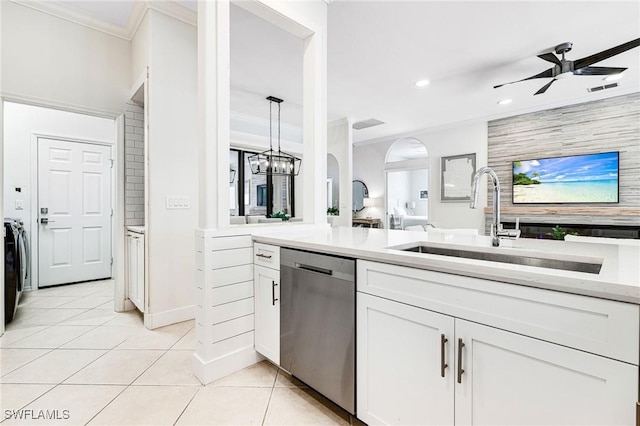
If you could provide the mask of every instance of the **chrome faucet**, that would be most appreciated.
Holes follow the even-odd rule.
[[[517,226],[514,230],[508,229],[510,230],[503,229],[502,225],[500,222],[500,185],[498,177],[494,170],[488,167],[481,167],[474,176],[472,186],[472,194],[470,206],[473,209],[477,208],[479,193],[480,180],[484,174],[488,174],[493,184],[493,218],[491,228],[492,247],[498,247],[500,243],[500,238],[518,238],[520,235],[520,231]]]

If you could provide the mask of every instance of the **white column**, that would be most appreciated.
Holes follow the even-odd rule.
[[[199,225],[201,229],[223,229],[229,227],[229,201],[223,190],[228,187],[230,124],[230,87],[229,0],[198,1],[198,74],[200,141],[199,170],[200,183],[199,196]]]
[[[304,142],[302,171],[303,175],[304,196],[303,205],[303,217],[315,224],[321,224],[326,223],[326,174],[327,132],[326,81],[326,26],[322,26],[312,35],[305,39],[304,45],[303,86],[303,138]]]

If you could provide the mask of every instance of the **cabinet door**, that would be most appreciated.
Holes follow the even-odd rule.
[[[137,270],[138,270],[137,243],[136,235],[130,233],[127,235],[128,255],[128,296],[132,303],[136,304],[137,297],[138,285],[137,281],[138,277]]]
[[[131,233],[127,234],[128,252],[128,296],[132,303],[142,312],[144,312],[144,242],[141,246],[141,236],[136,233]],[[142,256],[140,256],[140,252],[142,252]]]
[[[357,303],[357,416],[367,424],[428,425],[452,425],[454,421],[454,385],[453,340],[454,318],[358,292],[356,296]],[[448,366],[442,370],[442,362]]]
[[[638,367],[633,365],[486,326],[455,319],[457,352],[459,338],[464,344],[461,354],[462,384],[456,384],[455,398],[456,402],[455,415],[457,425],[630,425],[635,423],[635,406],[638,396]]]
[[[145,242],[144,235],[140,235],[136,241],[136,245],[137,269],[136,273],[137,275],[136,281],[137,285],[137,292],[136,290],[137,297],[135,303],[139,310],[144,313],[145,301],[145,256],[144,258],[145,246],[144,248]]]
[[[280,361],[280,278],[279,271],[261,266],[255,264],[254,269],[255,321],[255,350],[278,365]]]

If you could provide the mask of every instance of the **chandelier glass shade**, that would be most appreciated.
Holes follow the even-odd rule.
[[[285,176],[298,175],[300,171],[301,159],[285,152],[281,151],[280,144],[280,105],[284,100],[271,96],[265,98],[269,101],[270,111],[270,121],[269,150],[253,155],[247,157],[252,174],[277,175]],[[274,102],[278,105],[277,128],[277,150],[273,149],[273,130],[272,108]]]

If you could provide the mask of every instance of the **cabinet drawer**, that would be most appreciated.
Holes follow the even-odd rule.
[[[640,306],[636,305],[474,278],[366,261],[357,261],[357,287],[359,291],[495,327],[638,365],[640,356]]]
[[[259,265],[265,266],[273,269],[280,270],[280,247],[261,243],[254,243],[254,264]]]

